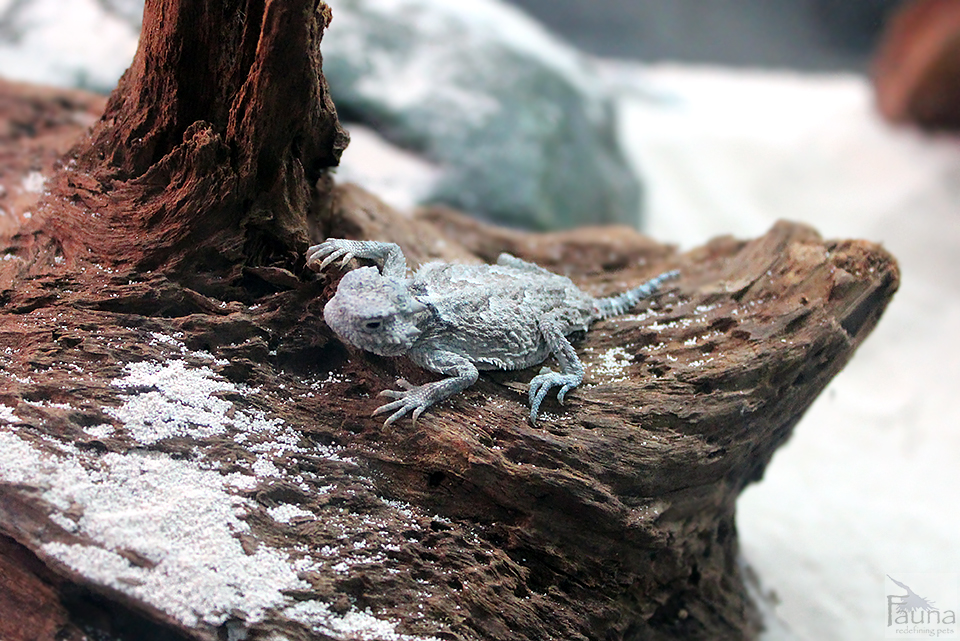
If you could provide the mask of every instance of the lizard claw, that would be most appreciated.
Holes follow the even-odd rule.
[[[340,267],[345,267],[348,262],[356,256],[350,247],[345,246],[346,241],[340,241],[337,239],[329,239],[321,243],[313,246],[308,249],[306,255],[306,262],[307,266],[317,272],[321,272],[332,263],[341,258]]]
[[[430,384],[417,386],[401,378],[396,382],[404,390],[382,390],[379,395],[396,400],[379,407],[373,412],[374,416],[389,412],[393,412],[384,422],[385,428],[412,410],[412,419],[415,426],[417,418],[435,401],[430,399],[429,391]]]
[[[531,408],[530,415],[530,422],[535,428],[537,424],[537,416],[540,406],[550,390],[555,387],[561,387],[557,395],[558,401],[563,404],[566,393],[579,385],[581,381],[576,375],[568,374],[561,374],[544,367],[538,375],[531,380],[529,391],[529,399]]]
[[[342,257],[343,259],[340,264],[341,268],[345,266],[353,256],[353,254],[346,250],[342,249],[337,249],[328,255],[320,264],[318,268],[319,271],[323,271],[326,267],[338,259]]]
[[[333,262],[342,257],[343,259],[341,262],[340,266],[343,267],[353,258],[353,254],[347,250],[341,248],[337,248],[331,251],[330,251],[319,265],[316,271],[322,271]]]

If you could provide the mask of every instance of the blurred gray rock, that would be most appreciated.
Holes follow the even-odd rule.
[[[640,184],[617,144],[614,106],[587,59],[554,38],[519,10],[492,0],[451,3],[444,0],[329,0],[335,17],[323,41],[324,71],[342,119],[372,126],[396,145],[419,152],[442,168],[441,175],[423,201],[444,204],[509,225],[542,229],[564,228],[586,223],[619,222],[638,225],[640,216]]]

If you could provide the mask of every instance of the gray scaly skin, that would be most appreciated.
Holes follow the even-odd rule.
[[[531,424],[536,425],[538,410],[549,389],[560,387],[557,398],[562,403],[567,392],[581,384],[585,371],[566,335],[588,328],[595,320],[624,313],[666,281],[679,275],[677,271],[666,272],[618,296],[596,299],[583,292],[569,279],[505,253],[500,255],[496,265],[463,265],[434,262],[425,264],[410,278],[401,248],[393,243],[331,239],[307,249],[307,266],[319,272],[338,259],[343,267],[353,258],[368,259],[378,267],[360,267],[345,274],[335,295],[324,307],[324,320],[347,343],[382,356],[406,356],[419,366],[448,377],[417,387],[400,378],[401,390],[386,390],[380,394],[394,400],[378,408],[373,414],[392,412],[385,422],[385,427],[411,411],[414,422],[428,407],[469,387],[478,379],[478,370],[517,370],[540,363],[552,354],[560,364],[560,373],[544,368],[531,382],[529,392]]]

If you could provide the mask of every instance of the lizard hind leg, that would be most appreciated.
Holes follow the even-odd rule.
[[[545,366],[539,374],[532,379],[529,390],[530,412],[530,423],[536,426],[539,409],[548,392],[555,387],[560,387],[557,396],[559,402],[563,403],[567,392],[580,385],[583,381],[584,369],[573,347],[565,336],[562,323],[549,314],[538,323],[541,334],[560,364],[561,372],[555,372]]]
[[[558,400],[562,405],[566,393],[579,385],[582,381],[582,375],[564,374],[553,371],[545,366],[538,375],[531,380],[529,393],[530,407],[530,421],[532,425],[536,426],[540,406],[551,389],[555,387],[561,387],[557,395]]]

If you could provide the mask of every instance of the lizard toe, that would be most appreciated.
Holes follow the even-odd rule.
[[[566,383],[560,390],[557,395],[558,401],[559,403],[563,404],[565,400],[566,392],[570,391],[576,387],[576,384]]]
[[[394,400],[376,409],[372,415],[393,412],[384,423],[385,427],[391,424],[411,411],[414,424],[419,416],[434,403],[430,393],[432,388],[430,384],[420,386],[414,385],[403,379],[398,379],[398,385],[405,389],[399,390],[382,390],[379,395]]]
[[[540,406],[550,390],[557,386],[561,388],[557,395],[558,401],[562,404],[567,393],[579,385],[581,379],[574,375],[566,375],[550,371],[546,371],[535,377],[530,384],[531,423],[536,425],[536,416]]]

